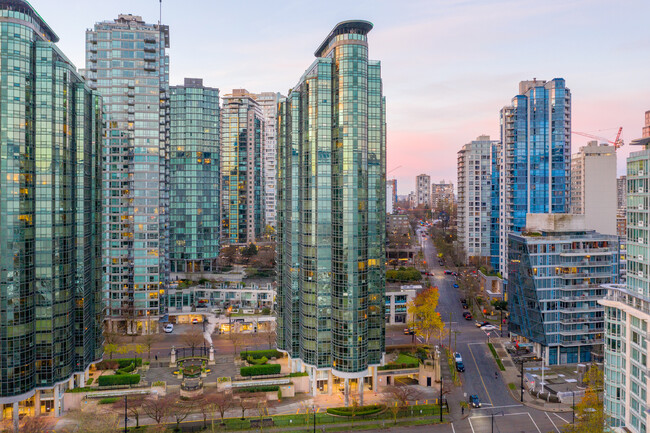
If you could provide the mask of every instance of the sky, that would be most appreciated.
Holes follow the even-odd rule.
[[[278,91],[286,95],[314,59],[313,53],[337,22],[352,19],[370,20],[375,26],[369,34],[369,58],[382,61],[383,90],[387,100],[387,178],[397,178],[399,194],[406,194],[414,188],[416,174],[428,173],[434,182],[456,179],[457,151],[465,144],[483,134],[499,139],[499,110],[517,94],[519,81],[531,79],[547,80],[563,77],[572,93],[572,129],[613,140],[620,126],[626,143],[640,136],[646,110],[650,110],[650,34],[647,30],[650,2],[646,0],[332,0],[162,0],[162,22],[170,26],[170,84],[182,84],[184,77],[203,78],[205,86],[218,87],[223,95],[238,87],[254,92]],[[140,14],[147,23],[159,22],[159,0],[30,0],[31,4],[60,37],[59,47],[80,68],[84,68],[85,31],[99,21],[112,20],[120,13]],[[618,173],[625,174],[625,158],[633,148],[627,145],[618,152]],[[573,134],[572,147],[574,153],[590,139]]]

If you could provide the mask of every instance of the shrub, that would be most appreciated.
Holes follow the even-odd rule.
[[[95,378],[89,378],[87,382],[86,383],[87,386],[89,386],[93,383],[94,379]]]
[[[166,382],[162,381],[157,381],[153,382],[152,386],[162,386],[162,387],[166,386]]]
[[[262,309],[262,315],[270,315],[271,311],[270,308],[266,307]]]
[[[99,400],[98,403],[99,404],[111,404],[116,402],[120,399],[117,397],[111,397],[109,398],[104,398]]]
[[[268,392],[279,391],[279,386],[277,385],[267,385],[265,386],[257,386],[251,387],[237,388],[234,390],[236,393],[243,392],[251,393],[258,392]]]
[[[115,360],[105,360],[96,364],[96,368],[99,370],[114,370],[119,368],[119,363]]]
[[[120,369],[116,371],[116,374],[120,375],[121,374],[125,374],[130,373],[134,371],[136,367],[135,366],[132,362],[131,364],[126,367]]]
[[[122,369],[129,366],[130,365],[134,362],[134,358],[122,358],[120,359],[116,359],[113,361],[117,361],[119,365],[119,368]],[[141,366],[142,364],[142,358],[135,358],[135,363],[137,367]]]
[[[78,388],[68,389],[64,392],[69,393],[77,393],[93,391],[93,389],[89,387],[84,387],[82,388]]]
[[[121,375],[111,375],[101,376],[98,378],[98,382],[99,386],[125,385],[138,384],[140,381],[140,375],[136,374],[123,374]]]
[[[262,365],[267,363],[268,362],[268,358],[264,356],[260,358],[253,358],[252,356],[248,356],[247,358],[247,362],[252,365]]]
[[[277,394],[278,400],[281,400],[282,398],[282,393],[281,388],[278,387],[278,391]]]
[[[306,372],[294,372],[289,374],[289,377],[297,377],[308,376],[308,373]]]
[[[250,376],[265,375],[278,374],[281,370],[281,366],[278,364],[268,364],[264,365],[245,367],[241,367],[240,372],[241,376]]]
[[[326,413],[340,416],[361,416],[374,414],[379,412],[385,409],[383,405],[376,404],[376,405],[361,406],[356,408],[348,407],[328,408]]]
[[[279,358],[283,355],[279,351],[275,350],[256,350],[258,351],[253,351],[241,352],[240,356],[242,360],[246,360],[248,356],[256,359],[264,357],[268,359],[275,358]]]

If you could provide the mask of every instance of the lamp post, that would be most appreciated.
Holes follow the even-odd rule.
[[[494,417],[495,413],[493,412],[492,411],[491,418],[491,432],[494,433]],[[503,417],[504,413],[502,410],[501,412],[497,412],[497,414],[501,414]]]
[[[444,421],[443,420],[442,412],[443,408],[443,399],[442,401],[443,393],[443,379],[441,374],[440,381],[440,422]]]
[[[312,406],[313,412],[313,433],[317,432],[316,431],[316,412],[315,405]]]
[[[572,423],[574,426],[575,422],[575,391],[572,391]]]
[[[124,412],[124,433],[126,433],[128,432],[127,423],[128,425],[127,408],[127,395],[125,395],[124,398],[125,409]]]

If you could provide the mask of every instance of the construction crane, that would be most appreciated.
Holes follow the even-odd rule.
[[[624,145],[624,141],[621,139],[622,127],[619,127],[616,139],[612,141],[604,137],[598,136],[591,134],[582,132],[574,131],[570,131],[574,134],[606,142],[613,145],[616,150]]]
[[[398,166],[393,168],[386,173],[386,175],[387,175],[396,170],[402,167],[402,165],[400,165]]]

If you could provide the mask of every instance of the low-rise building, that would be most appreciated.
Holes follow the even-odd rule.
[[[583,215],[556,214],[527,214],[526,230],[520,234],[510,233],[508,241],[508,277],[507,292],[510,314],[509,330],[518,341],[532,342],[536,354],[544,358],[548,365],[588,362],[592,361],[592,352],[599,352],[602,348],[604,328],[603,307],[597,303],[605,294],[602,284],[618,283],[619,277],[618,263],[619,251],[618,236],[600,234],[592,230],[585,230],[585,220]]]
[[[385,299],[385,310],[386,324],[394,325],[395,324],[405,324],[413,320],[408,311],[408,306],[413,300],[417,294],[418,290],[422,290],[422,286],[416,285],[418,286],[402,286],[398,289],[394,288],[386,288]]]
[[[216,308],[221,309],[232,307],[250,310],[253,311],[266,308],[273,309],[276,291],[271,282],[265,283],[226,283],[220,283],[194,286],[184,288],[178,287],[168,289],[166,300],[169,313],[211,311]]]

